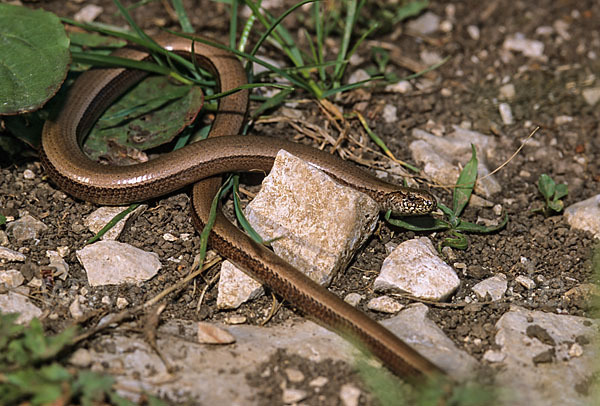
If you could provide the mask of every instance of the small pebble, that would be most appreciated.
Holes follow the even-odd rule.
[[[294,404],[299,402],[303,400],[308,396],[307,392],[299,389],[294,389],[286,388],[288,389],[284,389],[282,396],[282,400],[284,404]]]
[[[392,298],[388,296],[382,296],[369,300],[367,307],[369,309],[375,311],[387,313],[395,313],[401,310],[404,306]]]
[[[476,41],[480,39],[480,31],[478,27],[474,25],[469,25],[467,28],[467,32],[472,39]]]
[[[129,303],[128,302],[125,298],[119,297],[116,301],[116,305],[119,310],[121,310],[128,306]]]
[[[344,297],[344,301],[352,306],[357,306],[360,302],[362,300],[363,296],[357,293],[350,293]]]
[[[247,319],[247,317],[242,315],[233,315],[226,318],[226,323],[232,325],[237,325],[246,323]]]
[[[23,175],[24,178],[30,180],[35,178],[35,173],[29,169],[25,169],[27,170],[24,170]]]
[[[531,279],[523,275],[520,275],[515,278],[515,281],[524,287],[529,290],[533,289],[536,285],[534,281]]]
[[[505,103],[500,103],[499,106],[499,110],[502,120],[505,125],[510,125],[514,124],[513,115],[512,116],[512,111],[509,104]]]
[[[177,237],[170,233],[166,233],[162,236],[164,240],[171,242],[177,241],[178,239]]]
[[[320,376],[316,378],[309,382],[309,386],[314,387],[321,387],[328,383],[329,379],[323,376]]]
[[[292,368],[286,368],[285,371],[288,380],[293,383],[297,383],[301,382],[305,379],[304,375],[300,370]]]

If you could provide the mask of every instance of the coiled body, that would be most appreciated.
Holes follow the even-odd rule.
[[[209,216],[211,202],[220,185],[219,173],[259,169],[268,171],[278,150],[283,149],[313,163],[338,180],[370,195],[380,202],[383,208],[406,214],[429,213],[433,208],[434,200],[427,192],[394,186],[371,176],[351,164],[309,147],[266,137],[232,136],[239,133],[246,115],[249,94],[243,90],[222,98],[208,139],[185,147],[145,163],[122,167],[110,167],[93,162],[82,152],[80,143],[99,116],[122,92],[145,76],[144,72],[122,69],[92,69],[79,77],[72,88],[64,108],[56,119],[47,121],[42,136],[41,160],[50,177],[65,191],[79,198],[101,204],[123,204],[158,197],[192,184],[192,217],[197,228],[202,229]],[[378,323],[311,280],[265,247],[254,242],[219,213],[209,241],[215,250],[293,304],[307,315],[340,333],[379,358],[392,371],[402,376],[418,376],[443,373],[440,369],[419,354]],[[245,73],[236,57],[227,52],[195,41],[194,50],[198,63],[216,76],[221,91],[231,90],[245,83]],[[161,35],[155,39],[162,47],[190,56],[192,51],[192,41],[171,35]],[[119,57],[142,60],[149,58],[148,53],[127,47],[116,52]]]

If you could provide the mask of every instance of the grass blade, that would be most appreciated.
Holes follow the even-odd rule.
[[[470,198],[477,178],[477,168],[478,162],[474,145],[471,145],[472,149],[472,156],[461,172],[457,181],[453,196],[453,212],[456,217],[459,217]]]
[[[86,242],[86,245],[93,243],[97,241],[107,232],[130,213],[134,210],[141,204],[136,203],[129,206],[129,207],[113,217],[100,231]]]
[[[233,193],[234,207],[236,215],[237,220],[248,235],[256,242],[260,244],[265,243],[261,236],[257,233],[248,221],[245,216],[241,207],[239,196],[239,175],[235,175],[233,178]]]
[[[187,33],[194,33],[194,30],[186,13],[181,0],[172,0],[171,2],[179,21],[181,27],[183,31]]]

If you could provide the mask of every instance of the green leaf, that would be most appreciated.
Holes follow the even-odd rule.
[[[447,237],[441,242],[440,246],[448,246],[457,249],[464,250],[468,248],[468,240],[466,236],[456,231],[449,232],[455,237],[453,238]]]
[[[438,201],[437,205],[440,210],[447,216],[450,217],[454,216],[452,209],[451,209],[442,203]]]
[[[0,225],[4,225],[6,222],[6,217],[4,215],[0,214]]]
[[[191,24],[186,12],[184,8],[181,0],[172,0],[173,7],[175,11],[181,27],[183,32],[191,33],[195,32]]]
[[[564,204],[562,200],[552,200],[548,202],[548,207],[556,212],[560,212],[563,210],[564,206]]]
[[[551,177],[546,174],[541,174],[538,181],[538,188],[541,193],[547,200],[551,199],[555,192],[555,182]]]
[[[236,217],[238,221],[242,227],[251,238],[256,242],[260,244],[265,243],[261,236],[257,233],[248,221],[245,216],[242,210],[240,201],[239,196],[239,175],[235,175],[233,178],[233,194],[234,206]]]
[[[568,193],[568,188],[566,184],[557,184],[555,188],[554,196],[554,200],[558,200],[564,198]]]
[[[421,1],[412,1],[406,4],[401,7],[399,7],[393,20],[394,24],[396,24],[408,18],[416,16],[420,14],[423,10],[427,8],[429,4],[429,0],[423,0]]]
[[[506,225],[508,221],[508,216],[506,212],[503,219],[499,224],[495,226],[485,226],[469,222],[463,220],[456,228],[457,231],[462,231],[472,233],[489,233],[494,232],[501,229]]]
[[[471,145],[472,151],[472,156],[459,175],[453,195],[453,212],[455,216],[459,217],[469,200],[473,190],[477,176],[477,168],[478,162],[474,145]]]
[[[0,4],[0,37],[2,41],[0,48],[0,114],[16,114],[35,110],[39,108],[58,91],[66,76],[70,60],[69,49],[69,40],[59,19],[53,14],[40,9],[34,10],[27,8],[5,4]]]
[[[131,163],[130,151],[150,149],[171,141],[175,136],[193,122],[203,104],[202,90],[198,87],[177,86],[164,77],[149,77],[140,83],[106,111],[92,130],[84,144],[84,150],[93,159],[103,158],[114,163]]]
[[[395,226],[400,227],[412,231],[430,231],[445,230],[451,228],[451,225],[447,222],[443,220],[435,218],[429,217],[413,217],[407,218],[408,221],[403,220],[399,219],[391,219],[391,211],[387,211],[385,215],[385,220],[391,224]],[[422,224],[425,219],[429,224]],[[417,223],[421,222],[421,224]]]
[[[104,394],[110,391],[115,380],[110,376],[106,375],[101,375],[97,373],[89,371],[80,371],[73,385],[73,390],[81,396],[82,405],[93,405],[103,400]]]
[[[112,49],[124,47],[128,43],[124,40],[110,36],[100,35],[95,33],[85,32],[76,32],[72,31],[68,33],[71,45],[72,46],[76,46],[80,48],[110,48]]]

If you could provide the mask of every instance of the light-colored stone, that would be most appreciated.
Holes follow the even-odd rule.
[[[600,288],[598,285],[591,283],[583,283],[572,288],[565,292],[563,296],[567,303],[576,305],[581,308],[585,308],[590,306],[597,297],[600,297]]]
[[[443,60],[442,56],[438,53],[434,51],[433,51],[424,50],[419,53],[421,59],[424,64],[429,66],[434,65],[439,63]]]
[[[425,304],[416,303],[408,306],[397,315],[381,323],[392,331],[414,349],[459,381],[475,375],[478,363],[476,359],[457,347],[427,315],[429,309]]]
[[[507,390],[503,391],[504,404],[537,406],[548,405],[565,405],[569,406],[592,405],[594,393],[598,393],[598,384],[589,379],[600,372],[597,358],[600,354],[598,333],[600,326],[599,321],[580,317],[555,314],[529,310],[514,305],[496,323],[497,333],[495,339],[496,344],[500,346],[500,352],[505,354],[505,359],[498,363],[498,373],[495,381]],[[569,355],[569,351],[575,342],[580,342],[583,337],[588,344],[581,345],[582,351],[574,356]],[[545,353],[549,354],[548,362],[540,362],[538,356]],[[590,386],[584,391],[576,389],[584,382],[588,382]]]
[[[410,92],[412,90],[412,86],[409,81],[404,80],[399,81],[399,82],[388,85],[385,87],[385,91],[390,92],[396,93],[403,94]]]
[[[591,105],[592,106],[599,102],[600,100],[600,87],[594,87],[590,88],[587,88],[582,91],[582,95],[587,104]]]
[[[484,360],[491,363],[496,363],[501,362],[506,358],[506,354],[505,354],[500,351],[490,350],[488,350],[484,353],[483,358]]]
[[[117,309],[121,310],[127,307],[129,303],[126,298],[120,297],[118,299],[117,297],[116,303]]]
[[[25,179],[30,180],[35,178],[35,174],[32,170],[28,169],[25,169],[23,173],[24,180]]]
[[[554,123],[559,126],[562,125],[570,123],[574,120],[574,117],[573,116],[563,115],[559,115],[554,118]]]
[[[362,294],[357,293],[353,292],[355,293],[350,293],[344,297],[344,301],[354,307],[358,305],[363,298]]]
[[[480,31],[478,27],[474,25],[470,25],[468,26],[467,27],[467,32],[471,38],[472,39],[476,41],[478,41],[480,38]]]
[[[380,274],[374,282],[375,291],[399,290],[420,298],[440,301],[445,299],[453,293],[459,285],[460,281],[454,270],[439,257],[430,240],[424,237],[403,242],[384,261]]]
[[[507,100],[511,100],[515,97],[516,93],[515,87],[513,83],[508,83],[500,87],[499,91],[500,93],[500,97]]]
[[[165,241],[173,242],[178,240],[178,237],[177,237],[171,233],[164,233],[162,237]]]
[[[197,339],[199,343],[210,344],[231,344],[236,341],[234,336],[226,330],[215,325],[210,323],[204,322],[197,322]]]
[[[600,193],[587,199],[574,204],[566,208],[564,212],[564,216],[572,228],[590,232],[594,234],[596,238],[600,238]]]
[[[304,375],[300,370],[293,368],[286,368],[285,371],[288,380],[293,383],[297,383],[301,382],[305,379]]]
[[[108,240],[110,241],[99,241],[93,244],[87,246],[80,250],[76,251],[77,258],[84,268],[86,272],[90,286],[97,286],[126,283],[136,283],[145,281],[153,277],[161,267],[161,263],[157,254],[151,252],[147,252],[127,244]]]
[[[398,120],[397,113],[397,107],[390,104],[386,104],[383,109],[382,116],[382,117],[386,123],[390,124],[395,122]]]
[[[510,105],[507,103],[500,103],[498,107],[499,111],[502,121],[505,125],[510,125],[514,124],[514,121],[512,111]]]
[[[20,313],[16,321],[18,324],[26,324],[35,317],[39,317],[42,315],[42,311],[36,306],[24,295],[11,291],[5,294],[0,294],[0,312],[5,314],[14,313]]]
[[[488,294],[492,301],[497,301],[501,299],[504,295],[507,289],[508,285],[506,275],[502,274],[498,274],[494,276],[486,279],[472,287],[472,291],[477,295],[480,300],[486,300]]]
[[[9,241],[8,236],[4,230],[0,230],[0,248],[9,244]]]
[[[348,84],[351,84],[360,82],[368,80],[371,76],[363,69],[357,69],[349,76],[348,80]]]
[[[53,267],[56,271],[53,273],[54,277],[57,277],[64,281],[68,277],[69,271],[69,267],[67,263],[57,251],[49,250],[46,251],[46,255],[49,259],[49,267]]]
[[[236,266],[227,260],[222,262],[218,286],[217,307],[221,309],[234,309],[239,307],[242,303],[260,296],[265,292],[261,284],[236,267]]]
[[[94,234],[98,233],[103,228],[116,216],[128,208],[128,206],[105,206],[97,209],[89,215],[85,217],[84,222],[85,226]],[[118,239],[123,230],[136,219],[139,215],[145,211],[148,206],[146,205],[140,205],[118,222],[100,238],[103,240],[114,240]]]
[[[432,34],[438,30],[441,18],[432,12],[428,11],[420,16],[408,22],[407,26],[408,30],[418,34],[424,35],[428,35]]]
[[[247,322],[247,317],[242,315],[230,315],[232,316],[228,316],[225,320],[226,323],[230,325],[236,325],[243,324]]]
[[[358,406],[361,393],[362,393],[360,389],[355,386],[351,384],[344,384],[340,389],[340,398],[344,406]]]
[[[471,144],[475,145],[478,159],[478,180],[475,186],[475,192],[487,198],[501,191],[501,186],[494,176],[487,176],[490,172],[487,166],[487,160],[495,156],[496,142],[493,138],[474,131],[469,130],[453,125],[454,131],[444,137],[438,137],[420,129],[414,129],[411,135],[418,140],[412,142],[409,146],[413,159],[423,165],[423,171],[441,184],[448,185],[454,185],[460,173],[459,164],[464,165],[470,160],[472,152]]]
[[[369,310],[387,313],[396,313],[400,311],[404,306],[398,302],[394,299],[388,296],[381,296],[368,301],[367,307]]]
[[[177,370],[171,373],[167,371],[164,362],[143,338],[118,335],[101,336],[90,350],[90,355],[95,364],[107,365],[123,388],[132,387],[137,392],[126,392],[135,395],[140,388],[154,394],[160,393],[174,403],[182,403],[190,399],[199,404],[214,405],[251,406],[259,404],[256,388],[249,385],[246,376],[257,373],[257,366],[268,361],[278,349],[284,349],[286,353],[303,357],[314,362],[332,362],[342,360],[352,365],[356,359],[356,350],[339,336],[310,321],[293,321],[266,328],[246,325],[227,326],[227,330],[236,338],[236,344],[229,346],[204,345],[194,342],[196,323],[189,321],[169,320],[158,328],[157,345],[166,359],[177,360]],[[403,310],[399,315],[383,323],[409,344],[459,380],[474,372],[477,362],[454,345],[427,316],[427,306],[417,305]],[[330,381],[325,377],[319,377],[309,383],[316,393]],[[262,375],[266,377],[273,373],[269,370]]]
[[[74,20],[80,22],[89,23],[93,21],[103,12],[103,8],[99,6],[92,4],[88,4],[81,8],[74,16]]]
[[[329,382],[328,378],[321,376],[319,376],[311,381],[310,383],[309,381],[309,386],[318,388],[322,387]]]
[[[544,59],[544,43],[540,41],[527,39],[522,33],[517,33],[514,35],[506,38],[503,44],[503,48],[510,51],[519,52],[528,57],[539,59]]]
[[[0,271],[0,284],[5,284],[9,288],[15,288],[22,285],[24,281],[23,275],[18,270],[13,269],[5,271]]]
[[[536,285],[534,281],[528,277],[527,277],[523,275],[518,275],[515,279],[515,281],[527,289],[530,290],[536,287]]]
[[[305,391],[300,389],[284,388],[282,396],[282,402],[285,404],[296,404],[301,401],[305,399],[309,394]]]
[[[48,227],[42,222],[27,214],[19,219],[14,221],[7,224],[6,228],[8,232],[12,234],[15,240],[19,242],[31,239],[36,239],[41,232],[47,230]]]
[[[81,303],[81,298],[80,296],[76,296],[72,303],[70,304],[69,309],[71,315],[74,319],[78,319],[84,316],[84,309]]]
[[[247,218],[256,231],[265,239],[281,238],[271,243],[275,253],[319,283],[327,285],[338,270],[343,269],[376,226],[379,210],[377,204],[369,197],[351,188],[339,185],[321,171],[284,151],[279,151],[271,173],[265,178],[260,192],[247,208]]]
[[[69,361],[71,364],[81,368],[87,368],[92,364],[93,360],[90,353],[91,352],[84,348],[79,348],[70,356]]]
[[[571,39],[571,35],[568,33],[569,23],[563,19],[559,19],[555,21],[554,20],[553,27],[563,40],[567,41]]]

